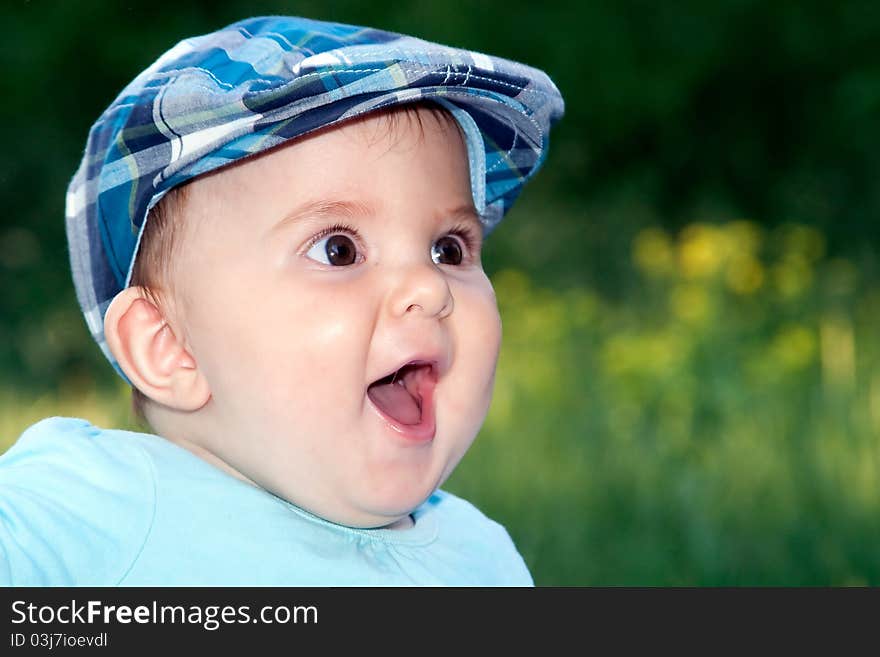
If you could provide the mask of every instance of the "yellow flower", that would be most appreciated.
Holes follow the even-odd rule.
[[[764,268],[758,260],[751,255],[743,254],[732,257],[726,269],[725,279],[728,287],[734,292],[741,295],[753,294],[762,286],[765,277]]]
[[[752,222],[744,220],[730,222],[723,229],[727,239],[727,242],[733,256],[755,256],[761,248],[762,232],[761,227]]]
[[[727,240],[723,232],[716,227],[705,224],[692,224],[682,231],[679,248],[679,264],[682,274],[687,278],[693,279],[710,277],[718,271],[728,250]]]
[[[802,256],[790,256],[774,266],[772,271],[774,283],[781,296],[787,299],[793,299],[801,295],[811,287],[813,280],[813,271],[810,263]]]
[[[817,350],[817,342],[814,332],[800,324],[792,324],[782,327],[772,342],[771,349],[773,357],[785,371],[799,371],[814,361]]]
[[[658,334],[626,335],[614,335],[608,338],[602,348],[602,360],[604,370],[614,376],[635,374],[658,378],[663,378],[673,373],[687,357],[688,343],[675,333],[666,331]]]
[[[648,275],[656,277],[662,276],[671,272],[674,266],[674,257],[672,243],[666,232],[658,228],[647,228],[638,233],[633,244],[633,259],[638,268]]]
[[[701,324],[708,318],[712,310],[712,305],[707,291],[698,284],[685,284],[677,286],[672,290],[669,302],[674,315],[683,321],[694,324]]]

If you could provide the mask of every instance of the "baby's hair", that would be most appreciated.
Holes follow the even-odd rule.
[[[181,185],[170,190],[149,212],[132,271],[131,285],[142,287],[151,301],[164,312],[163,303],[164,295],[171,295],[172,280],[171,269],[176,247],[180,241],[181,217],[187,196],[187,185]],[[137,388],[132,386],[132,410],[139,421],[146,422],[145,407],[149,398]]]
[[[183,184],[170,190],[149,212],[132,271],[131,286],[141,286],[150,300],[165,314],[167,310],[167,304],[173,297],[173,263],[181,243],[182,219],[187,201],[187,185]],[[425,133],[419,109],[427,110],[438,123],[459,127],[449,111],[440,105],[429,101],[420,101],[403,105],[394,105],[371,112],[368,117],[384,117],[387,132],[377,132],[376,139],[395,133],[401,117],[417,124],[421,135]],[[136,387],[132,387],[132,410],[139,421],[148,424],[145,410],[150,399]]]

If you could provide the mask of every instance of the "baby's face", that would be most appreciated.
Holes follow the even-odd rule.
[[[192,226],[175,273],[185,341],[208,383],[213,397],[200,412],[204,421],[198,435],[186,437],[265,489],[332,521],[355,526],[382,526],[403,518],[447,478],[470,445],[484,419],[490,403],[501,332],[494,292],[480,262],[481,230],[472,203],[465,146],[456,125],[420,108],[421,128],[413,116],[398,115],[395,127],[384,117],[367,118],[296,141],[270,153],[193,182],[185,208],[185,221]]]

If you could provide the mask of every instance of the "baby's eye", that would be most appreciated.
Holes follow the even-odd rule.
[[[357,247],[351,238],[343,234],[334,234],[317,240],[310,248],[305,255],[323,264],[335,266],[345,266],[354,264],[357,258]]]
[[[438,240],[433,244],[431,252],[432,260],[437,264],[457,265],[461,264],[463,257],[461,244],[458,239],[450,235],[446,235]]]

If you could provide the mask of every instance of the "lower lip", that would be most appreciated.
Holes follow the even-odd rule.
[[[434,406],[434,390],[432,385],[422,397],[422,418],[418,424],[403,424],[386,414],[374,404],[371,399],[367,396],[370,407],[391,430],[396,434],[410,442],[419,443],[426,443],[432,441],[436,432],[436,426]]]

